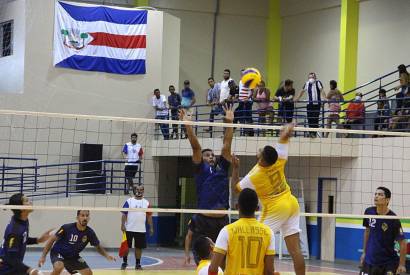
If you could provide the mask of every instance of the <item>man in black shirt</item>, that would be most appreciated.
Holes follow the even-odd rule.
[[[276,95],[278,102],[279,100],[279,113],[278,115],[281,119],[283,123],[291,123],[293,119],[294,107],[294,103],[295,91],[293,87],[293,81],[289,79],[286,79],[283,87],[279,88],[276,92],[275,97]]]

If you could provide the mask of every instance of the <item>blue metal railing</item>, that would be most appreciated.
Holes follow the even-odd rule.
[[[67,197],[73,194],[84,193],[97,193],[104,194],[116,192],[122,193],[126,191],[128,187],[125,177],[123,160],[107,160],[67,163],[58,164],[38,165],[38,159],[0,157],[3,164],[0,168],[1,180],[1,187],[0,202],[4,202],[12,193],[22,192],[31,197],[63,196]],[[143,183],[143,176],[142,163],[139,161],[135,184]],[[12,160],[24,162],[29,161],[34,161],[33,165],[10,166],[5,164]],[[80,167],[86,165],[101,165],[101,169],[91,170],[92,169],[85,170]]]

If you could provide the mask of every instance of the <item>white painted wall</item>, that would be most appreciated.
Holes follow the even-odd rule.
[[[18,17],[24,17],[24,10],[26,10],[26,33],[24,78],[24,95],[7,95],[0,97],[0,108],[72,113],[108,115],[116,116],[153,117],[153,111],[150,101],[154,88],[162,87],[162,79],[178,79],[179,62],[174,58],[179,56],[179,40],[177,35],[175,39],[163,43],[163,33],[168,39],[169,33],[179,33],[179,20],[168,14],[164,22],[164,13],[159,11],[148,11],[147,48],[147,74],[141,75],[126,76],[94,72],[79,71],[52,67],[54,12],[54,0],[44,0],[40,6],[35,0],[20,1],[25,5]],[[165,71],[162,65],[166,61],[167,66]],[[179,82],[174,82],[177,86]]]
[[[409,1],[405,0],[386,1],[380,0],[372,0],[370,1],[362,1],[360,4],[359,29],[359,43],[358,60],[357,77],[358,83],[363,83],[376,77],[392,71],[396,70],[398,65],[403,63],[406,65],[410,65],[410,54],[408,46],[410,43],[410,38],[406,30],[410,23],[410,5]]]
[[[14,20],[13,35],[13,54],[10,56],[0,58],[0,74],[1,78],[0,85],[0,95],[7,93],[17,94],[23,92],[24,76],[25,37],[26,32],[25,21],[26,21],[25,14],[25,0],[3,0],[0,4],[0,23],[11,20]]]

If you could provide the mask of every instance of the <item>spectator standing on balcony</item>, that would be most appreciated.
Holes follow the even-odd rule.
[[[352,129],[353,124],[354,125],[361,125],[364,123],[365,113],[365,107],[363,102],[362,101],[362,95],[361,93],[357,93],[354,100],[351,102],[349,104],[346,111],[346,118],[345,128],[350,129]]]
[[[184,83],[184,87],[181,92],[181,95],[182,99],[181,104],[182,108],[187,112],[185,113],[191,114],[191,107],[195,104],[196,100],[194,91],[190,88],[190,82],[189,80],[185,80]],[[184,125],[181,125],[181,138],[186,138],[187,138],[186,129]],[[182,137],[182,133],[183,131],[184,136]]]
[[[139,169],[139,163],[143,156],[143,151],[142,146],[138,143],[137,142],[138,135],[136,133],[132,133],[131,136],[131,141],[127,143],[123,146],[122,155],[126,160],[124,173],[128,183],[128,188],[125,194],[129,194],[129,189],[134,190],[133,188],[134,186],[133,179],[138,171]]]
[[[329,107],[328,112],[327,123],[326,127],[330,129],[331,127],[332,129],[332,123],[335,123],[337,128],[340,128],[340,113],[341,107],[340,103],[344,100],[343,95],[337,88],[337,83],[335,80],[331,80],[329,84],[330,84],[330,90],[326,97],[327,98]],[[329,132],[325,132],[325,137],[329,137]]]
[[[404,94],[402,98],[402,100],[400,108],[396,108],[396,110],[395,114],[391,120],[391,123],[390,128],[394,130],[397,129],[405,129],[408,127],[408,123],[410,118],[410,86],[406,86],[401,90]]]
[[[208,81],[209,87],[210,87],[207,94],[207,102],[210,107],[211,105],[211,111],[209,120],[210,122],[214,122],[214,117],[217,115],[223,114],[223,110],[221,105],[220,102],[220,94],[221,90],[220,87],[221,87],[220,83],[215,83],[214,78],[209,76]],[[208,127],[210,128],[204,130],[207,131],[212,132],[212,126]]]
[[[316,73],[312,72],[308,74],[308,81],[304,85],[299,95],[297,96],[295,101],[298,101],[306,92],[308,95],[308,103],[306,107],[307,111],[307,115],[309,128],[319,128],[319,119],[321,108],[322,102],[322,98],[325,99],[326,95],[324,91],[323,86],[321,81],[317,79]],[[314,132],[310,132],[310,137],[316,137],[318,133]]]
[[[230,77],[230,71],[229,69],[225,69],[223,73],[223,79],[220,83],[220,102],[222,105],[227,101],[229,100],[230,94],[229,81],[233,80]]]
[[[403,102],[403,98],[407,92],[407,89],[410,84],[410,79],[409,74],[406,70],[405,66],[400,64],[399,68],[400,75],[399,82],[400,80],[400,85],[396,87],[395,88],[396,92],[397,90],[401,90],[396,94],[396,110],[399,110],[402,108]],[[404,68],[402,67],[400,70],[400,66],[403,66],[404,66]],[[396,112],[397,115],[397,111]]]
[[[172,85],[170,85],[169,88],[170,95],[168,97],[168,103],[171,113],[171,119],[174,120],[179,120],[178,111],[181,106],[181,96],[177,93],[175,91],[175,87]],[[178,124],[173,124],[172,127],[173,131],[170,135],[171,140],[175,135],[175,139],[179,139],[178,128]]]
[[[253,94],[252,89],[248,88],[243,85],[242,81],[240,81],[239,84],[239,91],[238,98],[239,104],[237,109],[236,107],[235,113],[237,113],[239,120],[240,123],[248,124],[252,124],[253,123],[252,114],[252,108],[253,104],[252,97]],[[243,135],[252,136],[254,135],[253,130],[254,129],[245,129],[242,131],[241,129],[241,136]],[[242,68],[241,73],[241,77],[242,75],[244,70]]]
[[[161,94],[159,89],[155,89],[154,91],[154,95],[152,98],[152,105],[155,111],[155,118],[158,119],[167,120],[169,119],[169,115],[167,105],[167,101],[165,96]],[[161,124],[159,125],[162,133],[165,140],[169,140],[169,125],[165,123],[166,124]]]
[[[253,101],[257,102],[258,106],[258,112],[259,116],[258,123],[261,124],[271,124],[272,120],[272,112],[273,114],[272,105],[270,99],[270,91],[269,89],[265,87],[265,82],[262,80],[257,86],[253,94]],[[267,117],[271,119],[267,120]],[[264,134],[264,131],[261,132]]]
[[[282,123],[291,123],[293,119],[294,111],[294,103],[295,91],[293,87],[293,81],[289,79],[288,79],[284,81],[284,86],[280,88],[277,90],[275,95],[277,99],[279,102],[279,117]]]
[[[390,106],[389,101],[386,96],[386,90],[382,89],[379,92],[379,98],[377,101],[377,116],[374,121],[374,130],[382,130],[388,128],[388,122],[390,118],[391,114]]]

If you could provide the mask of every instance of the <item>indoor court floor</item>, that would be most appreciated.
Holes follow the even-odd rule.
[[[147,275],[161,274],[168,275],[174,274],[181,275],[195,275],[195,265],[184,266],[183,250],[164,248],[147,248],[143,254],[142,263],[144,270],[138,271],[133,269],[135,262],[132,255],[129,259],[129,268],[125,271],[121,271],[119,268],[123,260],[117,258],[117,262],[109,262],[92,250],[88,250],[81,254],[92,269],[94,275],[112,275],[135,274],[139,273]],[[314,260],[309,260],[306,262],[307,268],[307,274],[312,275],[329,275],[342,274],[347,275],[354,274],[358,274],[357,263],[351,262],[343,262],[333,263]],[[280,260],[275,257],[275,269],[284,275],[293,274],[293,268],[291,260]],[[28,251],[25,257],[25,263],[32,267],[36,266],[41,253],[40,251]],[[43,271],[51,271],[51,265],[48,254],[46,265],[42,269]],[[117,251],[112,251],[111,255],[117,254]],[[47,272],[44,274],[50,274]]]

